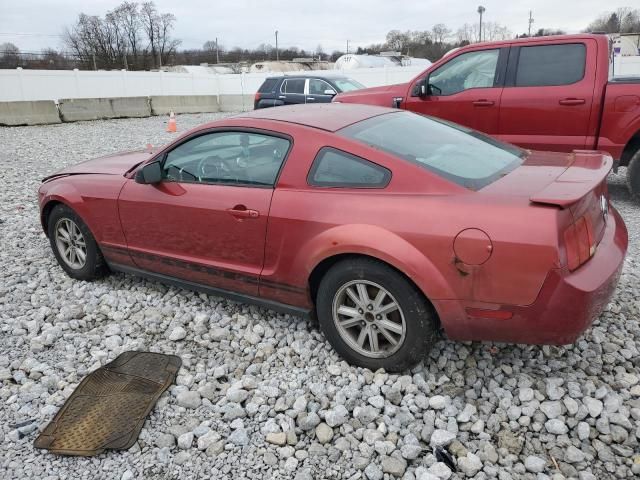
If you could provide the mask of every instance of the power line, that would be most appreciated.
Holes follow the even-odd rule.
[[[51,37],[63,37],[63,35],[59,34],[48,34],[36,33],[16,32],[0,32],[0,35],[5,36],[30,36]]]

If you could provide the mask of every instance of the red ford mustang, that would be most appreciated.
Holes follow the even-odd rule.
[[[451,339],[563,344],[573,342],[601,311],[613,294],[627,248],[627,232],[623,220],[608,202],[606,177],[613,163],[609,155],[587,151],[564,154],[525,151],[465,128],[403,111],[361,105],[329,104],[265,109],[209,123],[192,130],[159,151],[117,154],[81,163],[46,178],[39,191],[42,224],[59,264],[74,279],[91,280],[111,270],[132,273],[180,286],[297,314],[316,314],[325,335],[337,351],[351,363],[373,369],[403,370],[423,358],[441,327]]]

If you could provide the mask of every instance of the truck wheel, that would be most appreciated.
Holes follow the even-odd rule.
[[[318,318],[322,332],[337,352],[351,364],[375,370],[382,368],[388,371],[399,372],[411,367],[426,356],[437,337],[437,317],[434,309],[422,293],[404,277],[388,265],[373,259],[357,258],[342,261],[333,266],[321,280],[316,301]]]
[[[627,167],[627,184],[632,196],[636,198],[636,199],[640,199],[640,150],[638,150],[632,157]]]

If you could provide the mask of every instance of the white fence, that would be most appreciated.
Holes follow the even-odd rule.
[[[224,75],[163,72],[110,71],[18,70],[0,70],[0,101],[18,101],[53,100],[73,98],[94,98],[172,95],[215,95],[254,94],[266,77],[278,74],[268,73],[227,74]],[[386,67],[345,71],[344,74],[355,79],[368,87],[405,82],[413,78],[422,71],[423,67]],[[339,73],[322,71],[318,74]]]
[[[163,72],[115,71],[89,71],[27,70],[18,69],[14,70],[0,70],[0,101],[20,101],[53,100],[73,98],[94,98],[175,95],[253,95],[267,76],[278,75],[274,73],[224,74],[222,75]],[[406,82],[418,75],[426,67],[418,66],[369,68],[343,71],[343,73],[369,87]],[[640,75],[640,57],[616,57],[615,75]],[[338,73],[339,71],[320,71],[319,74]],[[298,73],[290,71],[290,76]]]

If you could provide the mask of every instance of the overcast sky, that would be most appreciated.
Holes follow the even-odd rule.
[[[290,0],[155,0],[159,11],[173,13],[177,18],[174,35],[183,41],[181,48],[200,48],[204,42],[218,37],[220,44],[228,48],[238,46],[251,48],[263,43],[274,44],[274,31],[279,30],[279,45],[314,49],[319,43],[327,53],[335,49],[345,50],[348,39],[352,48],[383,42],[388,30],[425,30],[437,23],[444,23],[455,32],[464,23],[478,22],[477,8],[479,1],[447,0],[345,0],[332,1]],[[102,15],[119,4],[119,0],[74,1],[70,0],[22,0],[15,2],[0,0],[0,43],[12,42],[24,51],[38,51],[45,47],[62,48],[59,35],[65,26],[72,24],[80,12],[97,15]],[[632,6],[636,1],[566,0],[481,0],[486,9],[484,19],[504,24],[514,33],[526,33],[529,10],[533,10],[534,28],[560,28],[574,34],[584,28],[596,17],[605,11],[624,6]]]

